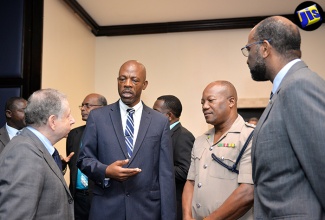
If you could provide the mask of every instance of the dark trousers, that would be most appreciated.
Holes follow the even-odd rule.
[[[75,220],[88,220],[89,216],[91,201],[91,197],[89,196],[88,189],[87,191],[83,190],[76,190],[75,196],[74,199],[74,208]]]

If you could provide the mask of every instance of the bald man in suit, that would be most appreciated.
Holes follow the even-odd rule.
[[[78,162],[78,168],[95,182],[90,214],[90,220],[103,220],[112,219],[117,220],[148,219],[175,220],[176,216],[175,185],[172,146],[168,121],[166,117],[146,106],[141,100],[141,92],[147,88],[146,71],[144,65],[137,61],[131,60],[126,62],[121,66],[117,80],[120,100],[107,106],[92,110],[88,118],[82,141],[82,148]]]
[[[272,95],[268,105],[260,118],[255,130],[252,146],[252,160],[253,178],[255,186],[254,193],[254,213],[255,219],[303,219],[314,220],[325,219],[325,192],[324,188],[325,176],[323,170],[325,166],[325,152],[324,148],[325,138],[324,131],[325,111],[325,81],[317,74],[311,71],[301,59],[301,52],[300,47],[301,39],[298,27],[292,21],[280,16],[274,16],[265,19],[255,26],[250,32],[247,45],[242,48],[243,54],[248,57],[247,61],[252,77],[255,81],[269,81],[273,82]]]
[[[70,170],[70,183],[69,188],[72,195],[74,199],[74,204],[75,220],[88,220],[91,202],[91,197],[93,185],[93,182],[84,177],[84,176],[76,166],[78,158],[80,151],[80,147],[82,136],[86,126],[84,125],[79,127],[72,129],[67,138],[66,145],[66,149],[67,155],[76,154],[68,161],[68,165]],[[82,103],[79,107],[81,111],[82,120],[87,121],[90,112],[93,110],[108,105],[105,97],[99,94],[92,93],[87,95],[84,99]]]

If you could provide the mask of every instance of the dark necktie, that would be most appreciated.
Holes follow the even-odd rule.
[[[125,130],[124,135],[125,133],[125,140],[127,148],[127,150],[129,158],[131,158],[133,150],[134,136],[134,124],[133,115],[135,111],[134,109],[127,109],[128,114],[127,117]]]
[[[62,171],[62,162],[59,154],[56,148],[55,149],[55,150],[52,156],[55,161],[57,164],[60,170]]]

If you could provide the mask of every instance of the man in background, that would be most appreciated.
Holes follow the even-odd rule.
[[[157,98],[154,104],[153,109],[161,113],[167,117],[169,121],[173,146],[173,152],[174,166],[176,189],[177,215],[177,220],[182,220],[182,194],[184,186],[190,165],[191,159],[191,152],[193,145],[195,139],[192,133],[182,126],[179,120],[182,112],[182,105],[179,99],[172,95],[165,95]]]
[[[24,99],[20,97],[10,97],[6,102],[5,106],[5,110],[6,124],[0,130],[0,153],[1,153],[5,146],[12,138],[20,133],[22,128],[23,129],[26,125],[25,120],[25,115],[24,111],[27,105],[27,101]]]
[[[250,117],[252,118],[249,118],[247,122],[250,124],[256,125],[258,122],[258,118],[254,117]]]
[[[203,114],[207,123],[213,125],[211,129],[196,139],[193,147],[191,164],[186,183],[184,187],[183,196],[183,212],[184,220],[193,220],[234,219],[253,219],[252,204],[253,206],[253,192],[254,188],[252,179],[251,158],[251,134],[254,129],[250,124],[246,123],[242,117],[237,113],[237,93],[235,88],[229,81],[216,81],[209,84],[203,92],[201,101]],[[234,163],[239,159],[239,164]],[[244,152],[241,157],[240,152]]]
[[[91,203],[91,199],[90,195],[92,186],[91,188],[92,181],[88,181],[88,179],[76,166],[80,150],[81,143],[81,139],[86,125],[85,125],[72,129],[68,136],[66,143],[66,149],[67,155],[76,154],[69,160],[68,164],[70,171],[70,183],[69,188],[72,195],[74,199],[74,211],[76,220],[88,220],[89,216],[89,212]],[[82,103],[79,107],[81,111],[82,120],[87,121],[90,112],[94,109],[102,107],[107,105],[106,98],[99,94],[93,93],[86,96]]]
[[[62,164],[58,153],[53,145],[63,138],[67,136],[74,122],[66,96],[56,90],[50,89],[43,89],[33,93],[28,100],[28,104],[25,110],[25,118],[27,126],[19,135],[10,141],[0,155],[0,165],[1,169],[0,176],[0,219],[61,219],[74,220],[73,205],[73,199],[62,174]]]
[[[325,81],[317,74],[311,71],[301,59],[301,38],[298,27],[292,21],[280,16],[274,16],[265,19],[256,25],[249,33],[247,45],[242,50],[243,54],[248,57],[247,62],[253,81],[269,81],[273,83],[270,101],[259,120],[254,134],[252,147],[253,177],[255,185],[254,196],[254,214],[256,219],[325,219],[325,192],[324,188],[325,178],[325,172],[323,172],[325,165],[325,152],[324,148],[325,138],[324,132],[325,112]]]
[[[93,110],[88,117],[82,141],[82,148],[77,165],[95,184],[90,213],[90,219],[103,220],[112,219],[116,220],[147,219],[174,220],[176,216],[175,182],[174,175],[172,146],[168,121],[166,117],[146,106],[141,100],[141,94],[148,84],[146,77],[146,68],[139,61],[129,60],[120,67],[117,82],[120,100],[107,106]]]

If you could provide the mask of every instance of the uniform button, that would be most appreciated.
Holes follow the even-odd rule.
[[[199,204],[198,202],[196,205],[197,208],[200,208],[201,206],[200,202]]]
[[[212,145],[209,149],[211,152],[213,149]]]
[[[209,166],[207,164],[204,164],[203,168],[205,169]]]
[[[130,193],[128,192],[126,192],[126,196],[129,197],[130,195]]]
[[[198,183],[197,187],[198,185],[198,188],[200,188],[202,187],[202,183]]]

